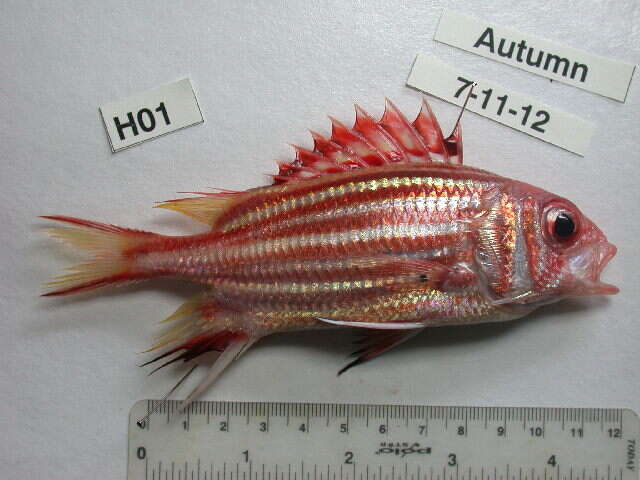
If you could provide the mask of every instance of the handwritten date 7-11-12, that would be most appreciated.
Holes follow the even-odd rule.
[[[532,114],[533,106],[531,105],[522,106],[518,109],[510,108],[505,109],[509,98],[507,94],[495,97],[498,103],[496,113],[499,117],[505,113],[516,116],[522,111],[524,113],[521,122],[522,126],[526,126]],[[534,115],[537,120],[528,125],[531,129],[541,133],[546,133],[543,127],[550,119],[550,113],[544,110],[537,110]],[[474,100],[482,96],[481,109],[486,110],[494,93],[492,87],[481,91],[479,95],[475,93],[471,93],[470,98]],[[473,81],[459,76],[457,80],[463,83],[453,96],[458,99],[466,89],[472,87]]]

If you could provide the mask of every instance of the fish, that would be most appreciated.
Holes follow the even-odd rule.
[[[213,190],[159,203],[156,207],[184,214],[209,227],[205,233],[185,236],[169,236],[66,216],[50,215],[42,217],[63,225],[48,229],[50,235],[90,255],[88,260],[49,282],[47,296],[60,296],[161,277],[173,277],[203,285],[203,292],[186,302],[164,321],[167,326],[150,350],[157,356],[145,363],[165,366],[178,361],[189,362],[208,352],[219,351],[219,356],[185,401],[186,405],[203,393],[231,364],[260,339],[273,333],[332,328],[338,334],[348,331],[361,333],[360,347],[341,372],[383,354],[430,327],[516,320],[543,306],[569,297],[617,294],[618,288],[600,280],[601,272],[617,252],[600,229],[569,200],[522,181],[511,179],[464,164],[460,124],[446,139],[426,99],[413,123],[388,99],[379,121],[356,105],[354,126],[350,128],[332,117],[330,138],[311,130],[313,149],[294,145],[295,159],[281,163],[270,185],[242,191]]]

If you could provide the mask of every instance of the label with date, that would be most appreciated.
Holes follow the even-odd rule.
[[[498,84],[464,73],[434,57],[425,55],[418,55],[415,61],[407,81],[407,85],[454,104],[462,106],[473,83],[477,83],[467,105],[467,109],[505,125],[580,155],[584,155],[594,131],[594,125],[576,116],[541,103],[531,97],[509,90]]]
[[[204,121],[194,92],[190,80],[186,78],[172,83],[166,84],[126,98],[122,100],[102,105],[99,109],[114,153],[156,137],[190,126],[202,123]]]

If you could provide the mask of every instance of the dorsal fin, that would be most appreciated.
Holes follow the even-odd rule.
[[[314,151],[335,162],[338,164],[347,166],[349,168],[363,168],[369,165],[360,157],[348,151],[338,144],[325,138],[317,132],[311,131],[311,135],[314,141]]]
[[[398,145],[381,124],[375,121],[370,115],[357,105],[355,105],[356,116],[354,129],[361,133],[389,162],[400,163],[407,163],[408,161],[405,150]]]
[[[368,142],[366,138],[356,131],[347,127],[333,117],[329,117],[332,123],[332,131],[331,140],[345,148],[350,152],[363,159],[369,166],[379,166],[387,164],[388,161],[382,152],[379,151],[375,146]]]
[[[462,139],[459,125],[449,138],[445,139],[436,118],[427,102],[423,101],[422,107],[414,122],[410,123],[391,101],[387,99],[383,116],[378,122],[356,104],[356,117],[354,127],[350,129],[337,120],[331,117],[332,127],[331,139],[327,139],[316,132],[311,132],[314,142],[313,151],[295,146],[296,156],[294,161],[279,164],[279,173],[273,176],[275,184],[311,179],[349,169],[356,169],[391,164],[437,162],[451,164],[462,164]]]
[[[445,163],[449,163],[449,157],[442,132],[436,117],[427,101],[423,100],[421,110],[412,124],[415,129],[423,138],[429,150],[434,161],[440,161]]]
[[[238,197],[242,192],[238,192],[225,190],[218,192],[180,192],[183,193],[191,193],[203,196],[182,198],[159,203],[153,208],[162,208],[179,212],[184,214],[202,223],[213,226],[218,218],[228,207],[232,200]]]
[[[463,151],[461,125],[458,123],[451,135],[445,139],[445,147],[449,156],[451,163],[458,164],[463,164]]]
[[[379,124],[393,136],[396,141],[402,148],[409,162],[420,163],[432,161],[429,152],[426,142],[412,126],[405,117],[389,99],[386,99],[385,110]]]

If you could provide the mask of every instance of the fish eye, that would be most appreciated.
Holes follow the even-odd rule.
[[[547,230],[553,239],[559,242],[566,242],[571,240],[575,237],[578,230],[578,225],[576,219],[576,215],[567,209],[553,208],[547,212]]]
[[[567,238],[571,236],[575,233],[575,224],[570,215],[565,212],[561,212],[556,218],[554,224],[554,235],[559,238]]]

